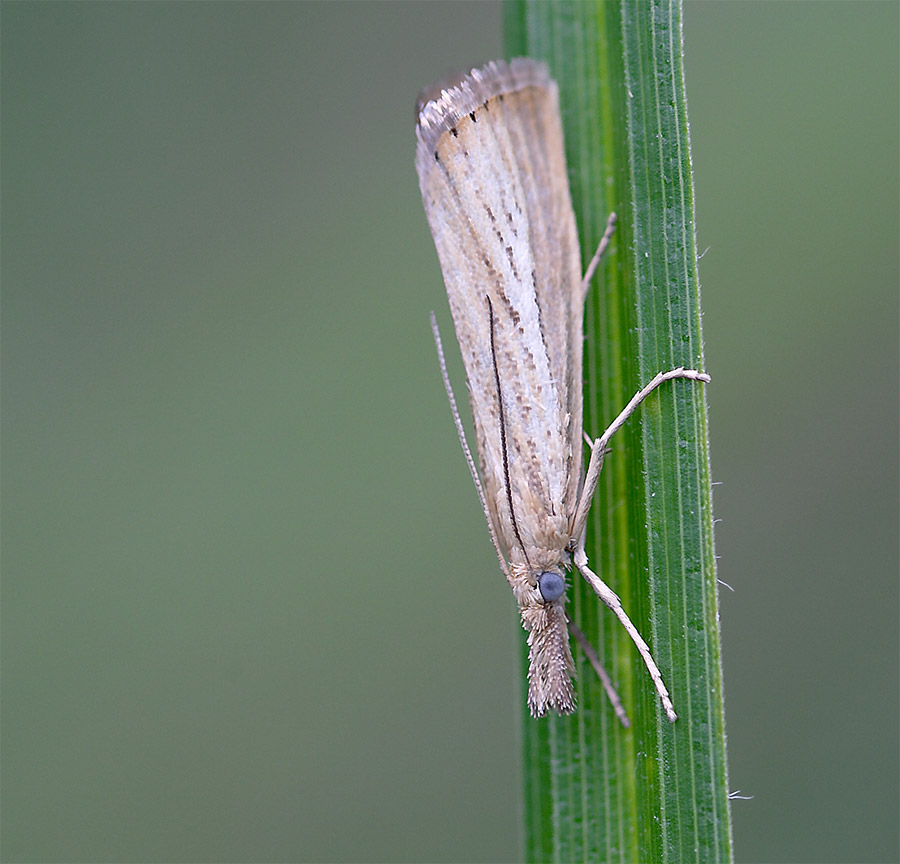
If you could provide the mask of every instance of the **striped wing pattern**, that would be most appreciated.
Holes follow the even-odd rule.
[[[422,107],[418,127],[417,165],[423,199],[444,275],[454,323],[465,366],[483,482],[495,528],[510,565],[559,566],[565,555],[581,472],[581,395],[582,307],[579,245],[568,187],[556,87],[543,65],[525,59],[485,66]],[[502,408],[506,440],[506,461],[503,452],[500,418]]]

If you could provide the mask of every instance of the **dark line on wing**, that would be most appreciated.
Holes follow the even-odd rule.
[[[481,253],[481,259],[488,272],[494,276],[494,280],[501,289],[503,280],[498,279],[500,269],[494,263],[494,253],[499,253],[498,258],[505,250],[505,240],[500,232],[496,232],[498,241],[496,247],[490,247],[481,241],[483,236],[475,227],[468,207],[463,206],[456,182],[445,163],[439,159],[435,150],[435,158],[437,165],[455,202],[457,211],[461,216],[467,227],[469,235],[473,243]],[[476,198],[484,207],[488,199],[481,188],[476,188]],[[512,170],[504,158],[506,170]],[[488,129],[494,134],[491,124],[486,124]],[[518,320],[518,313],[513,311],[514,318]],[[496,218],[492,215],[492,222],[496,224]],[[515,206],[519,206],[520,202],[514,200]],[[517,236],[516,232],[512,230],[513,236]],[[501,195],[504,190],[500,188]],[[465,153],[467,159],[469,154]]]
[[[518,111],[508,111],[504,105],[508,126],[510,115],[514,116],[517,123],[517,136],[510,135],[514,148],[517,138],[521,135],[524,146],[518,150],[514,165],[506,159],[506,148],[500,147],[494,126],[489,124],[488,129],[494,140],[506,170],[512,175],[522,178],[523,185],[528,177],[531,183],[546,184],[550,182],[549,171],[540,146],[534,147],[533,140],[541,129],[534,98],[526,99],[521,92],[528,88],[522,88],[516,92],[523,104]],[[529,235],[528,239],[532,254],[531,277],[538,317],[538,331],[545,356],[550,361],[551,356],[543,322],[543,310],[537,285],[533,238],[535,221],[544,226],[545,233],[552,228],[543,214],[533,213],[528,201],[514,201],[515,206],[524,217]],[[519,274],[512,258],[510,247],[506,246],[506,252],[514,275],[517,280],[524,281],[524,274]],[[512,223],[507,219],[508,227],[514,237],[519,237]],[[534,149],[537,151],[538,161],[532,158]],[[538,169],[538,180],[533,176],[535,167]],[[501,245],[505,246],[502,236],[498,233]],[[547,242],[547,248],[552,248],[552,242]]]
[[[444,163],[439,160],[436,153],[435,158],[446,183],[447,188],[453,199],[457,210],[468,229],[469,236],[472,242],[482,254],[480,259],[490,273],[496,275],[498,271],[494,266],[487,246],[480,241],[481,235],[477,232],[468,212],[468,208],[463,206],[456,184]]]
[[[521,176],[521,165],[517,163],[511,165],[506,156],[506,147],[500,147],[494,123],[503,122],[495,117],[494,122],[487,124],[487,133],[492,136],[497,152],[500,156],[504,168],[508,175],[517,177]],[[518,238],[518,234],[512,221],[510,204],[506,199],[506,189],[500,186],[501,200],[504,206],[504,212],[507,216],[506,225],[513,237]],[[522,214],[521,204],[525,203],[512,198],[512,206]],[[505,245],[502,239],[500,245]]]
[[[486,295],[489,313],[490,335],[490,343],[497,393],[499,412],[500,433],[505,485],[513,529],[521,548],[527,565],[531,567],[520,533],[514,509],[510,483],[505,418],[500,380],[496,356],[495,339],[495,327],[493,309],[490,297]]]
[[[528,95],[520,93],[522,106],[518,131],[524,135],[519,154],[521,170],[532,178],[532,182],[541,192],[539,205],[546,209],[545,193],[559,180],[550,176],[548,159],[544,147],[539,143],[545,131],[537,102],[550,97],[539,91]],[[552,224],[554,213],[528,213],[529,241],[534,250],[537,230],[536,226],[540,226],[542,235],[539,239],[543,242],[543,248],[552,254],[556,246],[554,232],[557,227]],[[544,352],[553,371],[553,364],[543,320],[545,310],[540,298],[545,297],[548,289],[539,290],[537,275],[538,262],[534,257],[531,275],[538,316],[539,332]],[[558,262],[551,262],[546,268],[551,270],[558,266]],[[568,362],[564,366],[564,372],[568,373]],[[562,180],[568,186],[568,177]],[[568,313],[568,303],[564,312]]]

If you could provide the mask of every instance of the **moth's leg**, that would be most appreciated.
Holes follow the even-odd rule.
[[[586,657],[598,676],[617,716],[624,727],[630,727],[630,721],[610,678],[589,641],[582,631],[569,619],[568,624],[569,631],[578,643]]]
[[[578,539],[585,529],[587,518],[602,468],[604,459],[609,450],[598,446],[600,439],[592,440],[584,432],[584,437],[587,444],[591,449],[591,454],[581,492],[576,509],[575,516],[570,531],[569,552],[574,551],[577,544]]]
[[[606,228],[595,253],[585,272],[582,282],[582,303],[586,297],[590,282],[605,251],[615,230],[617,219],[617,215],[613,212],[609,215]]]
[[[599,438],[590,443],[591,455],[572,525],[570,537],[578,539],[583,533],[591,503],[599,477],[607,445],[614,434],[634,412],[643,400],[662,384],[669,380],[680,378],[709,382],[710,378],[707,374],[679,367],[656,375],[645,387],[638,391],[616,418]]]
[[[673,704],[660,672],[651,654],[648,646],[626,614],[617,595],[589,568],[584,547],[584,534],[582,534],[574,555],[574,563],[585,579],[602,601],[611,609],[632,639],[648,669],[668,719],[673,722],[677,719]]]
[[[441,339],[435,316],[432,310],[430,317],[433,334],[438,354],[442,377],[451,408],[460,443],[484,513],[491,539],[500,562],[501,568],[511,585],[513,579],[506,561],[503,555],[487,504],[486,495],[467,441],[447,370]]]

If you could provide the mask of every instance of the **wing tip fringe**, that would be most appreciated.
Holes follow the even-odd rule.
[[[420,174],[434,165],[434,151],[441,136],[455,126],[460,119],[499,95],[516,92],[531,86],[556,89],[546,63],[523,57],[507,61],[492,61],[461,75],[448,76],[419,94],[416,109],[417,121],[416,126],[417,146],[416,161]]]

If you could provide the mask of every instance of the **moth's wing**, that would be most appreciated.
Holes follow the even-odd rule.
[[[568,519],[574,509],[580,470],[582,313],[580,301],[580,258],[566,175],[556,87],[543,64],[516,59],[509,64],[495,63],[474,71],[420,109],[416,161],[425,208],[439,256],[467,376],[482,472],[495,527],[510,560],[522,561],[524,548],[561,549],[565,544]],[[506,437],[506,460],[502,449],[500,392]]]
[[[535,288],[543,319],[549,323],[544,328],[548,354],[555,379],[564,381],[569,418],[568,433],[570,458],[565,506],[570,517],[574,515],[580,485],[582,468],[584,312],[584,301],[582,289],[582,266],[576,221],[571,201],[556,84],[552,82],[551,88],[524,93],[516,106],[526,108],[517,113],[518,122],[509,122],[510,136],[521,167],[531,226],[531,240],[535,263]]]

